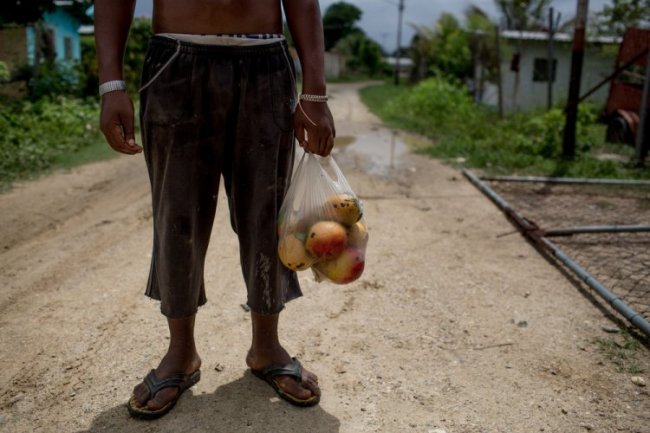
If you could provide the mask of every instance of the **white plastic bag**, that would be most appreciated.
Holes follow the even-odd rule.
[[[365,254],[368,238],[368,230],[363,217],[363,205],[351,188],[332,156],[322,157],[305,152],[299,163],[280,211],[278,231],[279,237],[278,254],[283,264],[290,269],[297,271],[305,270],[311,267],[318,281],[326,279],[338,284],[346,284],[359,278],[363,272],[365,264]]]

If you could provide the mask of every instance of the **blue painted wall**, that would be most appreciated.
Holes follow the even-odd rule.
[[[43,18],[45,28],[53,30],[54,36],[54,43],[56,54],[56,60],[62,63],[73,64],[81,61],[81,52],[80,37],[78,31],[81,23],[61,8],[57,8],[54,12],[45,14]],[[26,27],[27,37],[27,54],[29,63],[34,65],[35,53],[35,31],[33,27]],[[71,47],[71,56],[69,60],[65,58],[66,52],[65,48],[66,38],[69,38]]]

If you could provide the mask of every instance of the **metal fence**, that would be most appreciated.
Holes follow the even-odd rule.
[[[553,256],[593,289],[628,320],[650,337],[650,181],[630,181],[583,179],[565,179],[518,177],[479,177],[468,171],[464,171],[465,176],[494,202],[523,234],[531,240],[535,246]]]

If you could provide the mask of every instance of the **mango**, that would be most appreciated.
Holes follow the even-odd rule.
[[[278,246],[278,254],[281,261],[287,268],[296,271],[301,271],[306,269],[313,265],[317,260],[307,252],[303,241],[299,237],[301,236],[294,234],[289,234],[280,239]]]
[[[359,200],[354,196],[347,194],[339,194],[329,198],[325,205],[325,209],[326,215],[330,215],[337,221],[347,226],[351,226],[361,219],[363,214]]]
[[[317,259],[329,260],[339,255],[345,248],[347,244],[347,236],[345,227],[338,223],[333,221],[320,221],[313,225],[308,232],[305,245],[308,252]]]
[[[339,256],[332,260],[319,262],[314,264],[314,268],[323,275],[336,284],[346,284],[356,280],[362,275],[365,267],[365,255],[363,250],[358,248],[351,247],[344,250]]]

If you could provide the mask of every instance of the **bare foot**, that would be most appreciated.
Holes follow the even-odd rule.
[[[320,396],[321,392],[318,383],[318,379],[316,375],[303,367],[302,372],[302,382],[298,382],[295,377],[289,376],[277,376],[275,379],[279,387],[286,393],[300,400],[306,400],[314,396]],[[271,365],[281,366],[291,364],[291,358],[284,348],[278,346],[271,350],[255,350],[251,348],[248,353],[246,359],[247,365],[253,370],[262,370]]]
[[[191,374],[200,368],[201,364],[201,360],[196,352],[191,354],[183,355],[173,355],[168,352],[163,358],[155,372],[157,378],[164,379],[180,373],[185,374]],[[142,382],[135,387],[133,391],[137,405],[141,408],[145,407],[149,410],[157,410],[163,407],[168,403],[176,398],[178,392],[178,388],[166,388],[162,389],[153,396],[151,396],[146,385]]]

